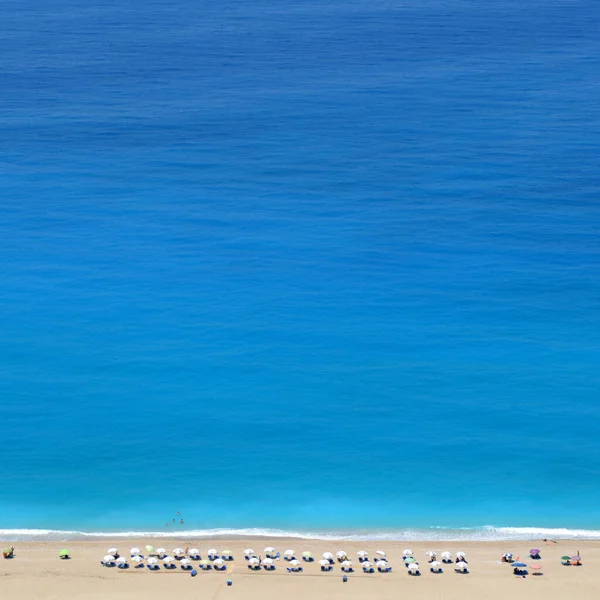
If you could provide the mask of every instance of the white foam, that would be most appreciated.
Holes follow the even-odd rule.
[[[323,540],[372,541],[459,541],[538,540],[544,538],[582,540],[600,540],[600,530],[529,527],[504,527],[485,526],[473,528],[452,528],[438,527],[414,529],[402,529],[383,531],[301,531],[259,528],[220,528],[196,530],[150,531],[115,531],[109,532],[39,529],[0,529],[0,541],[61,541],[100,538],[167,538],[200,539],[247,537],[275,538],[293,538]]]

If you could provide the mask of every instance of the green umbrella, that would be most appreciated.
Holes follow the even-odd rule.
[[[414,558],[412,557],[408,557],[407,559],[406,557],[405,563],[410,563],[408,564],[416,562]]]
[[[312,555],[313,554],[309,551],[306,551],[301,554],[306,557],[311,557]]]
[[[145,547],[148,552],[154,552],[155,550],[154,546],[148,545],[145,546]]]
[[[563,556],[562,555],[561,560],[569,560],[572,558],[569,556],[565,556],[567,555]]]
[[[59,552],[59,556],[63,557],[64,556],[68,556],[70,555],[70,551],[68,549],[64,549]]]

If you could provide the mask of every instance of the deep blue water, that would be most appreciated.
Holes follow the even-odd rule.
[[[179,509],[186,521],[176,529],[275,527],[291,530],[381,530],[428,527],[522,526],[600,528],[600,444],[598,440],[600,369],[600,51],[595,0],[545,2],[508,0],[264,2],[28,0],[0,3],[0,445],[0,528],[160,531]]]

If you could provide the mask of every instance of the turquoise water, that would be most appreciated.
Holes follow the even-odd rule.
[[[297,531],[325,535],[500,537],[544,532],[600,538],[598,408],[600,344],[600,183],[597,160],[600,153],[599,57],[594,2],[450,2],[304,1],[275,5],[257,0],[217,3],[31,1],[1,8],[0,255],[0,363],[1,523],[3,537],[60,535],[35,531],[202,533],[217,528]]]

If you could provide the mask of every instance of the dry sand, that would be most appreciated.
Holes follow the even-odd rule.
[[[0,598],[32,600],[41,599],[117,599],[133,598],[156,599],[259,600],[274,598],[286,600],[328,599],[363,600],[376,598],[381,600],[418,599],[426,600],[503,599],[551,600],[600,598],[600,542],[573,542],[560,540],[558,544],[547,545],[540,541],[522,542],[419,543],[409,542],[334,542],[292,539],[178,540],[153,540],[145,539],[88,541],[69,543],[2,543],[2,547],[14,544],[17,556],[11,560],[0,560]],[[235,559],[226,572],[199,572],[196,578],[181,570],[153,572],[143,569],[120,570],[101,566],[100,561],[109,547],[117,546],[125,557],[131,546],[143,547],[149,543],[171,550],[176,547],[198,547],[205,558],[207,548],[232,549]],[[288,574],[284,560],[278,560],[276,572],[249,572],[242,550],[249,547],[260,553],[267,545],[273,545],[282,553],[290,547],[299,555],[306,550],[312,551],[318,561],[323,551],[345,550],[352,559],[357,572],[349,575],[348,583],[343,583],[339,565],[330,573],[320,573],[318,563],[304,564],[304,573]],[[442,576],[429,573],[425,553],[429,549],[467,552],[469,575],[456,574],[451,565],[445,566]],[[543,575],[518,578],[513,575],[511,565],[499,563],[501,555],[508,551],[528,562],[528,549],[537,546],[542,550]],[[356,551],[366,549],[372,557],[377,549],[385,550],[394,571],[388,574],[363,574],[356,560]],[[422,568],[422,577],[410,577],[402,563],[401,554],[406,546],[412,549]],[[584,559],[582,567],[565,567],[560,564],[560,556],[574,554],[578,549]],[[72,550],[73,560],[65,561],[58,559],[59,550],[65,546]],[[230,588],[225,584],[228,577],[234,582]]]

